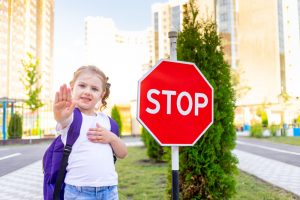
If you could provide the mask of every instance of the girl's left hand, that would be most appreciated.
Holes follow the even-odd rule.
[[[109,144],[113,142],[117,136],[111,132],[107,130],[98,123],[96,123],[96,128],[90,128],[87,134],[88,139],[92,142],[97,143]]]

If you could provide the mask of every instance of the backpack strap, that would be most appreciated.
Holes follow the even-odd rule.
[[[108,116],[110,122],[111,128],[111,132],[112,132],[119,137],[120,136],[119,132],[119,128],[116,122],[112,118]],[[116,154],[113,155],[114,163],[116,163],[117,159],[118,158],[114,155]]]
[[[70,126],[69,131],[68,129],[66,144],[64,148],[63,155],[61,162],[61,164],[57,177],[55,185],[54,194],[53,192],[54,198],[54,200],[59,200],[60,196],[60,192],[62,184],[64,180],[66,168],[68,164],[68,159],[70,154],[72,150],[72,147],[75,142],[79,136],[82,122],[82,116],[80,110],[77,108],[75,108],[73,112],[74,116],[73,121]]]
[[[115,119],[114,121],[111,117],[108,116],[110,122],[111,128],[111,132],[112,132],[118,136],[120,136],[119,132],[119,128],[116,122],[115,123]]]

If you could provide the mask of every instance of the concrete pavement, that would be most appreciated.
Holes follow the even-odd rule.
[[[238,157],[239,161],[238,167],[242,170],[260,178],[274,185],[284,189],[293,193],[300,196],[300,167],[295,166],[256,155],[242,151],[238,150],[234,150],[233,153]],[[1,190],[0,195],[0,200],[29,200],[42,199],[43,178],[42,165],[41,160],[34,163],[4,176],[0,177],[0,186]],[[128,139],[124,139],[124,140],[128,146],[136,146],[143,145],[139,138],[134,138],[134,140]]]
[[[238,157],[239,161],[238,167],[242,170],[259,178],[271,184],[284,189],[293,193],[300,196],[300,167],[298,167],[288,164],[260,156],[242,151],[238,150],[234,150],[233,153]]]

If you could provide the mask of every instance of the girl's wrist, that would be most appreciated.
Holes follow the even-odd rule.
[[[60,126],[60,127],[64,128],[70,125],[73,120],[73,115],[71,114],[70,116],[65,119],[57,120],[57,122]]]
[[[115,134],[111,132],[112,136],[111,134],[111,139],[110,144],[116,143],[115,142],[119,139],[118,138]]]

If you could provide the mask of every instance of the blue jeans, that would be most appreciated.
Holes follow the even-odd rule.
[[[84,186],[82,187],[78,186],[74,186],[66,184],[64,194],[64,199],[67,200],[118,200],[118,190],[116,185],[114,186],[93,187]]]

